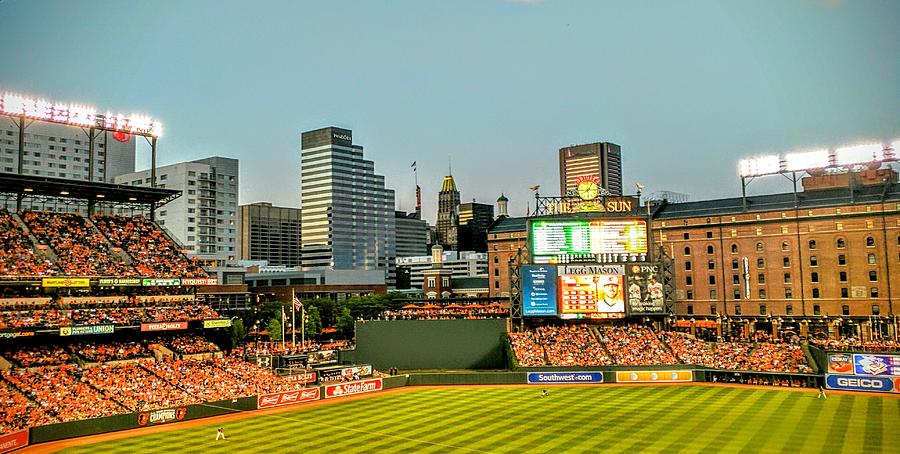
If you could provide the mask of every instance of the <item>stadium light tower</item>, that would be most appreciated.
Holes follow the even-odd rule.
[[[93,166],[94,143],[100,132],[140,136],[145,138],[151,146],[151,187],[156,187],[156,167],[157,141],[162,132],[162,124],[149,116],[135,113],[127,115],[108,111],[104,114],[98,113],[95,108],[83,105],[54,102],[40,98],[33,98],[9,92],[0,92],[0,116],[9,117],[19,129],[18,164],[18,175],[23,173],[24,160],[25,130],[32,122],[37,121],[80,127],[88,137],[88,180],[93,181]]]

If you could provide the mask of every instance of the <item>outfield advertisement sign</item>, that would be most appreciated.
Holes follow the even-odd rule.
[[[142,426],[163,424],[177,421],[181,421],[185,419],[186,413],[186,407],[178,407],[180,408],[166,409],[140,413],[138,415],[138,425]]]
[[[142,278],[102,278],[97,282],[101,286],[142,286]]]
[[[893,379],[888,377],[864,376],[829,374],[826,377],[826,387],[830,389],[854,391],[858,391],[888,393],[893,393],[900,392],[900,378]]]
[[[644,371],[616,371],[616,383],[655,383],[678,382],[689,382],[693,381],[693,373],[689,370],[671,370],[659,371],[648,370]]]
[[[169,279],[156,278],[152,279],[142,279],[142,286],[176,286],[180,285],[180,279]]]
[[[859,375],[882,376],[900,376],[900,356],[890,355],[864,354],[853,354],[853,362],[854,374]]]
[[[36,332],[28,331],[22,332],[0,332],[0,339],[6,338],[8,339],[24,337],[34,337]]]
[[[578,383],[604,383],[602,372],[529,372],[527,375],[527,383],[532,384],[555,384]]]
[[[42,287],[53,287],[57,288],[62,287],[90,287],[90,278],[42,278]]]
[[[212,320],[203,320],[203,329],[218,328],[226,328],[232,326],[232,319],[216,319]]]
[[[61,327],[59,331],[59,336],[91,335],[100,334],[110,334],[114,332],[114,325],[89,325],[85,326],[81,326]]]
[[[29,443],[29,429],[9,433],[4,435],[0,435],[0,453],[7,453],[19,449],[28,445]]]
[[[378,379],[373,379],[348,383],[325,386],[325,398],[335,398],[350,395],[381,391],[383,388],[382,378],[376,378]]]
[[[217,278],[181,278],[180,282],[182,286],[212,286],[218,284]]]
[[[342,381],[357,380],[361,377],[371,376],[373,371],[371,365],[362,365],[357,366],[338,368],[332,368],[319,370],[320,378],[322,382]]]
[[[316,382],[317,376],[316,372],[304,372],[304,373],[282,376],[282,380],[283,379],[288,382],[299,383],[312,383]]]
[[[161,331],[184,330],[188,328],[188,321],[180,321],[178,322],[167,322],[145,323],[141,323],[141,332],[152,331]]]
[[[557,316],[557,267],[550,265],[526,265],[521,267],[522,273],[522,306],[523,316]]]
[[[262,395],[258,396],[258,409],[270,408],[298,403],[320,400],[320,391],[318,387],[314,388],[308,388],[300,390]]]

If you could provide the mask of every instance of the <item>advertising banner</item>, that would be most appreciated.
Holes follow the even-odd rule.
[[[362,377],[371,376],[372,374],[372,365],[361,365],[359,366],[355,366],[339,368],[332,368],[320,370],[318,372],[321,381],[325,382],[338,381],[357,380]]]
[[[603,372],[529,372],[527,375],[527,384],[554,384],[577,383],[603,383]]]
[[[232,326],[232,319],[218,319],[214,320],[203,320],[203,329],[216,328],[223,328]]]
[[[308,364],[323,364],[336,363],[338,358],[336,350],[321,350],[321,351],[309,353],[308,358]]]
[[[320,399],[320,391],[318,387],[264,395],[258,396],[258,408],[260,409],[276,407],[286,405],[318,400]]]
[[[26,446],[29,444],[29,430],[26,429],[2,435],[0,435],[0,453],[5,453],[13,451]]]
[[[523,316],[557,316],[557,270],[555,265],[526,265],[521,267],[522,273],[522,304]]]
[[[619,318],[625,316],[625,305],[623,292],[624,280],[624,270],[622,266],[560,266],[559,271],[559,310],[561,318]]]
[[[900,376],[900,356],[888,355],[866,354],[853,354],[853,363],[854,373],[857,375],[882,376]]]
[[[327,399],[349,395],[380,391],[383,389],[382,378],[368,380],[348,383],[325,386],[325,393],[324,397]]]
[[[42,287],[90,287],[90,278],[42,278]]]
[[[142,286],[142,279],[138,278],[100,278],[98,284],[101,286]]]
[[[29,331],[24,332],[0,332],[0,339],[7,338],[7,339],[25,337],[34,337],[36,333]]]
[[[853,363],[852,356],[848,354],[828,354],[828,374],[853,374]]]
[[[282,356],[280,359],[280,367],[285,368],[304,368],[307,366],[307,362],[308,358],[307,355],[292,355],[288,356]]]
[[[114,325],[89,325],[85,326],[60,327],[59,336],[91,335],[100,334],[110,334],[114,332]]]
[[[180,408],[158,410],[149,412],[143,412],[138,414],[138,425],[142,426],[163,424],[178,421],[184,420],[186,413],[186,407],[178,407]]]
[[[257,356],[248,356],[248,362],[254,363],[259,367],[266,369],[273,369],[273,359],[272,355],[259,355]]]
[[[180,279],[164,279],[159,278],[155,279],[142,279],[142,286],[176,286],[180,285]]]
[[[661,265],[657,264],[632,264],[626,266],[628,287],[627,294],[628,310],[630,315],[649,315],[666,314],[666,309],[664,302],[664,291],[660,276]]]
[[[887,393],[898,392],[897,385],[900,385],[900,379],[892,379],[888,377],[862,376],[828,374],[826,377],[826,387],[830,389],[855,391],[876,392]]]
[[[167,322],[145,323],[141,324],[141,332],[152,331],[161,331],[182,330],[186,330],[188,327],[188,321],[180,321],[178,322]]]
[[[217,278],[181,278],[179,283],[183,286],[209,286],[218,284]]]
[[[693,381],[693,376],[692,371],[688,370],[668,371],[616,371],[616,381],[619,383],[654,383],[677,382],[689,382]]]
[[[312,383],[316,382],[317,378],[316,372],[307,372],[298,374],[288,375],[282,377],[285,381],[295,383]]]

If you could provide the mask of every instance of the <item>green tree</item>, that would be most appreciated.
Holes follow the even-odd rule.
[[[280,341],[282,337],[282,325],[278,318],[271,318],[267,326],[268,335],[271,341]]]
[[[307,337],[317,336],[321,331],[322,326],[322,322],[319,310],[316,306],[311,306],[306,309],[306,314],[307,320],[305,326],[305,332]]]
[[[336,326],[338,331],[347,339],[353,338],[354,326],[354,319],[351,313],[349,308],[345,307],[341,309],[341,315],[338,317]]]
[[[237,319],[233,321],[231,337],[232,337],[232,345],[236,346],[242,344],[248,334],[241,319]]]

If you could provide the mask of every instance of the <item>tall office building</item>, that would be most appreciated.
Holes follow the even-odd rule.
[[[88,159],[89,153],[88,135],[79,127],[40,122],[33,122],[24,129],[24,156],[21,174],[100,182],[112,182],[115,177],[127,173],[135,172],[135,150],[136,138],[127,134],[103,132],[96,135],[92,161]],[[0,116],[0,171],[7,173],[19,173],[19,129],[10,118]],[[90,171],[91,179],[87,178]]]
[[[403,211],[395,211],[396,253],[396,257],[403,257],[420,256],[428,253],[428,226],[426,221],[419,218],[418,213],[407,213]]]
[[[622,175],[621,152],[620,146],[612,143],[604,142],[594,143],[564,147],[559,150],[560,195],[563,195],[576,188],[578,178],[584,176],[598,176],[600,186],[607,189],[613,195],[622,195]]]
[[[199,258],[205,267],[220,267],[237,259],[238,199],[238,176],[239,164],[237,159],[218,157],[204,159],[165,166],[157,168],[157,187],[181,190],[182,196],[156,210],[156,221],[185,247],[189,256]],[[150,187],[150,169],[114,177],[114,183]]]
[[[363,158],[363,147],[352,144],[352,131],[333,126],[301,133],[301,266],[307,270],[325,268],[339,270],[354,269],[383,270],[389,287],[393,287],[396,252],[395,231],[394,190],[385,188],[384,177],[374,173],[374,162]]]
[[[443,178],[442,188],[438,195],[438,208],[436,225],[436,229],[438,237],[438,242],[443,245],[449,250],[456,250],[458,245],[457,231],[460,200],[460,195],[452,175],[448,175]]]
[[[300,266],[300,229],[301,213],[299,208],[277,207],[267,202],[262,202],[239,206],[239,260],[266,260],[269,265],[293,267]]]
[[[459,205],[458,232],[458,240],[459,250],[486,252],[487,244],[487,230],[494,219],[494,205],[477,203],[473,201],[470,203],[464,203]]]

